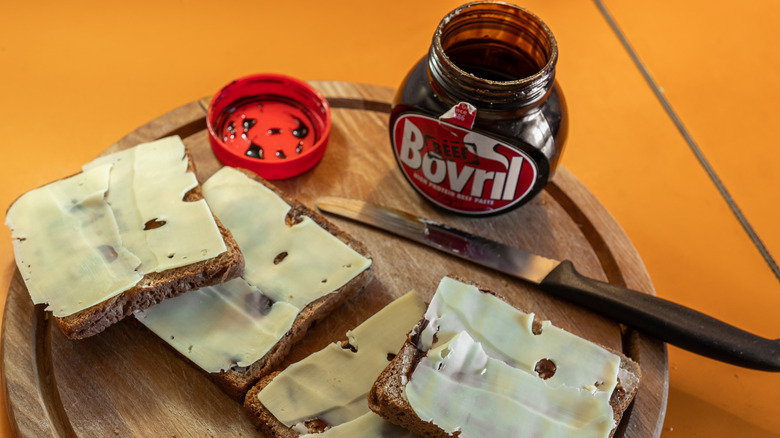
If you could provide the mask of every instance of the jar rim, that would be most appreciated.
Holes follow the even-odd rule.
[[[431,53],[440,65],[431,66],[441,73],[452,72],[449,76],[458,75],[482,90],[487,94],[496,93],[496,97],[511,93],[524,100],[529,99],[533,100],[545,94],[553,82],[558,53],[557,42],[550,28],[536,15],[526,9],[513,4],[495,0],[481,0],[462,5],[445,16],[440,22],[435,31],[431,48]],[[497,80],[481,77],[465,70],[451,59],[445,48],[445,40],[452,26],[469,16],[480,16],[488,14],[497,17],[523,20],[523,24],[530,24],[536,32],[533,36],[538,36],[539,40],[533,42],[539,45],[543,45],[542,49],[547,61],[532,74],[512,80]],[[450,78],[455,83],[461,80]],[[505,23],[504,27],[511,27]]]

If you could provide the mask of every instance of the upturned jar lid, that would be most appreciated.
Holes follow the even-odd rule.
[[[311,169],[322,159],[327,146],[331,123],[330,109],[327,100],[315,88],[303,81],[287,76],[276,74],[256,74],[237,79],[222,88],[212,99],[209,105],[207,117],[207,126],[213,151],[220,161],[226,165],[247,169],[266,179],[281,179],[296,176]]]

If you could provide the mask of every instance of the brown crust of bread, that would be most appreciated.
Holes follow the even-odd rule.
[[[150,307],[168,298],[174,297],[193,289],[222,283],[242,275],[244,268],[244,258],[230,231],[215,217],[216,223],[228,250],[214,258],[158,273],[154,272],[145,274],[139,283],[130,289],[91,307],[64,317],[54,317],[64,335],[71,339],[83,339],[97,334],[136,311]],[[186,193],[183,199],[189,203],[204,198],[199,184]],[[196,173],[194,161],[185,145],[185,151],[188,161],[188,172]]]
[[[299,312],[290,329],[263,357],[249,366],[240,369],[236,368],[216,373],[204,373],[226,393],[237,400],[242,400],[249,389],[263,377],[276,369],[284,359],[294,344],[301,340],[312,325],[328,315],[342,304],[356,295],[367,285],[373,274],[373,264],[342,287],[310,303]],[[282,192],[272,184],[253,173],[242,169],[238,169],[254,180],[262,184],[273,191],[291,207],[286,219],[289,225],[299,222],[303,216],[309,217],[324,229],[363,256],[370,259],[370,254],[365,245],[337,227],[320,214]],[[171,348],[177,355],[187,361],[196,368],[201,369],[186,357]]]
[[[280,422],[259,400],[257,395],[281,372],[277,371],[260,379],[257,384],[250,389],[244,400],[244,407],[250,418],[262,435],[277,438],[296,438],[300,436],[298,432]]]
[[[424,355],[424,352],[418,349],[412,339],[412,333],[418,333],[422,330],[424,319],[415,326],[406,342],[396,356],[380,375],[375,382],[368,395],[368,404],[370,409],[392,423],[399,425],[419,435],[427,437],[442,438],[458,436],[459,432],[450,435],[432,422],[426,422],[419,418],[407,400],[404,394],[404,385],[401,378],[411,376],[412,372]],[[616,426],[610,433],[610,438],[615,433],[625,410],[629,407],[638,389],[641,378],[641,371],[637,363],[623,354],[610,350],[621,358],[619,377],[623,375],[623,379],[618,378],[618,385],[612,393],[610,401]],[[482,288],[476,285],[482,292],[500,296],[491,291]]]

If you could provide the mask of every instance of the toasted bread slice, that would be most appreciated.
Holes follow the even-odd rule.
[[[325,317],[342,304],[356,295],[366,286],[372,277],[373,265],[369,264],[367,268],[360,272],[340,287],[310,302],[299,310],[289,329],[261,358],[246,366],[236,365],[218,372],[206,372],[209,378],[221,387],[224,392],[237,399],[242,399],[250,388],[261,378],[276,369],[289,352],[292,346],[303,338],[309,328],[317,321]],[[241,170],[244,175],[271,190],[291,208],[284,221],[289,225],[298,224],[304,217],[309,218],[321,228],[361,256],[371,261],[371,257],[365,245],[340,229],[321,215],[284,193],[267,181],[250,172]],[[176,351],[180,356],[186,359],[197,368],[204,369],[191,360],[184,351]],[[253,286],[262,291],[265,285],[255,283]],[[258,302],[250,305],[267,306],[268,302]],[[247,265],[247,273],[258,268]],[[239,238],[239,245],[249,245],[249,243],[242,243]],[[165,336],[160,336],[165,341],[169,341]],[[257,311],[263,311],[258,307]],[[168,342],[176,350],[177,348]]]
[[[292,428],[287,426],[277,419],[258,399],[258,395],[264,388],[270,384],[281,371],[275,371],[259,380],[247,393],[244,401],[244,405],[252,421],[261,433],[265,436],[277,438],[298,438],[301,434]]]
[[[409,337],[398,354],[376,380],[368,397],[369,408],[384,418],[417,434],[428,437],[449,437],[458,436],[460,432],[448,433],[436,424],[436,419],[425,421],[420,418],[410,403],[405,388],[412,377],[417,366],[427,353],[418,348],[419,335],[429,323],[424,317],[411,331]],[[613,436],[624,413],[631,403],[639,387],[641,371],[637,363],[623,354],[607,349],[618,356],[620,360],[617,376],[617,384],[609,399],[614,421],[616,426],[609,432],[609,436]],[[493,292],[477,286],[482,292],[501,297]],[[542,326],[534,320],[534,335]],[[439,394],[438,397],[448,397],[448,394]]]
[[[419,435],[429,437],[453,437],[433,423],[425,422],[419,418],[407,400],[404,394],[404,380],[409,377],[424,354],[408,341],[396,357],[378,378],[369,394],[369,407],[386,419]],[[620,382],[611,395],[610,404],[613,410],[613,418],[618,425],[625,411],[631,403],[638,389],[641,374],[638,364],[624,355],[617,353],[621,356],[620,371]],[[614,435],[616,428],[611,431],[610,436]],[[272,424],[271,420],[266,421]]]
[[[411,433],[386,421],[369,410],[366,396],[376,377],[392,358],[406,338],[408,328],[418,319],[425,309],[425,304],[416,293],[411,292],[390,303],[358,326],[347,332],[343,340],[333,343],[290,366],[283,371],[273,373],[263,378],[248,392],[243,405],[253,422],[264,435],[279,438],[297,437],[307,433],[317,433],[326,432],[326,436],[353,436],[374,437],[414,438]]]
[[[146,272],[134,286],[100,303],[68,315],[54,318],[66,337],[73,339],[83,339],[97,334],[136,311],[150,307],[168,298],[174,297],[191,290],[210,285],[219,284],[242,275],[244,268],[244,258],[231,233],[212,215],[226,248],[224,252],[212,258],[159,272]],[[183,195],[182,201],[193,202],[204,199],[199,184]],[[186,172],[195,174],[195,166],[188,149],[184,146],[187,162]]]

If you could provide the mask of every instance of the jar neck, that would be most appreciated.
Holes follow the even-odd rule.
[[[526,10],[510,4],[496,1],[480,1],[467,4],[453,11],[442,20],[436,30],[428,57],[428,73],[433,87],[437,94],[450,96],[454,101],[466,101],[477,106],[499,109],[529,106],[544,99],[553,85],[558,54],[556,41],[550,29],[538,17]]]

